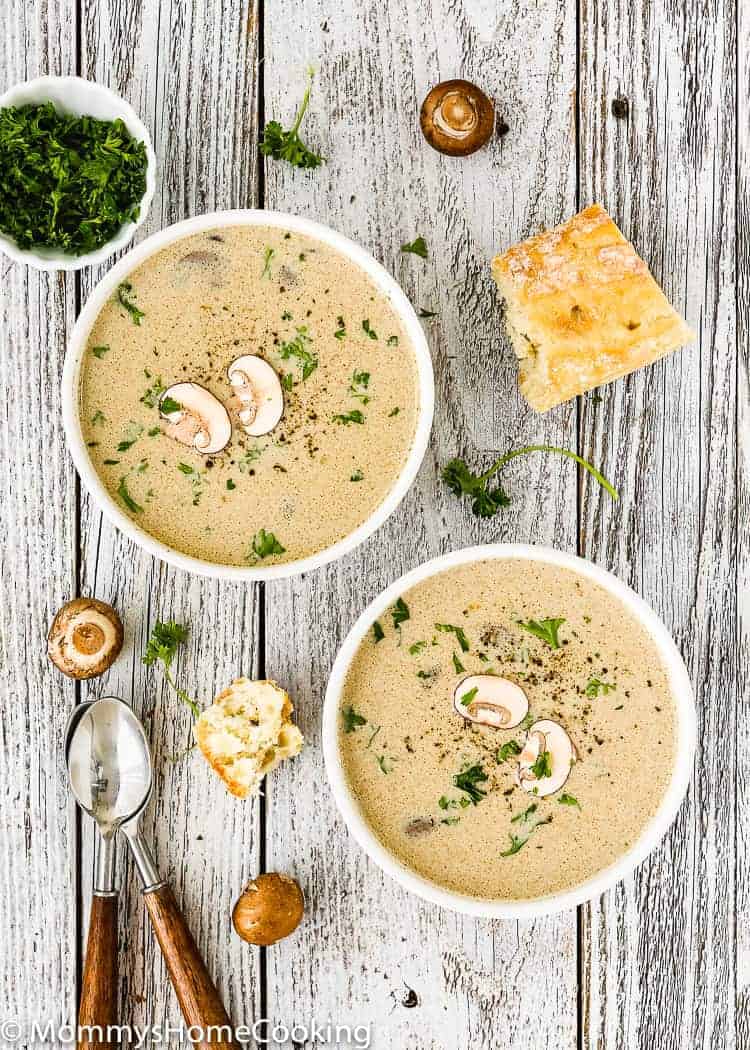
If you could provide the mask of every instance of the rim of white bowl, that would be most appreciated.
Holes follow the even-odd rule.
[[[691,780],[696,742],[696,716],[692,685],[683,660],[669,632],[654,611],[628,586],[611,573],[584,559],[546,546],[505,543],[467,548],[432,559],[402,576],[370,603],[349,632],[334,663],[326,693],[323,712],[322,739],[326,771],[335,802],[351,834],[368,855],[388,875],[422,899],[474,917],[526,919],[553,914],[594,899],[632,872],[659,844],[674,821]],[[483,899],[452,892],[427,879],[405,866],[383,845],[366,822],[346,780],[339,748],[339,711],[344,682],[353,657],[374,622],[403,594],[417,583],[456,566],[490,560],[530,560],[560,566],[591,579],[617,597],[638,620],[655,643],[667,669],[677,711],[677,735],[676,760],[668,788],[658,808],[633,846],[619,859],[589,879],[565,891],[533,899],[515,900]]]
[[[74,327],[66,354],[62,379],[62,415],[69,449],[77,470],[87,489],[106,517],[128,537],[155,557],[184,570],[205,576],[238,581],[256,581],[286,578],[313,570],[347,555],[379,528],[400,504],[417,476],[428,445],[434,410],[434,379],[429,344],[413,307],[396,281],[366,250],[342,234],[313,220],[280,212],[249,209],[215,212],[184,220],[153,234],[127,253],[99,282],[90,295]],[[398,477],[385,499],[357,529],[328,548],[303,559],[264,567],[246,567],[219,564],[187,555],[151,536],[122,511],[106,489],[93,468],[84,441],[79,418],[79,383],[82,360],[90,330],[100,311],[120,283],[141,263],[156,252],[186,236],[207,230],[237,225],[272,226],[309,236],[330,246],[359,266],[387,297],[407,332],[416,360],[419,394],[418,419],[410,451]]]
[[[114,237],[97,250],[80,256],[75,256],[50,249],[42,249],[37,251],[20,249],[12,239],[0,232],[0,251],[13,260],[43,271],[74,271],[103,262],[111,255],[127,246],[148,215],[156,187],[156,159],[148,130],[131,105],[108,87],[76,76],[42,76],[13,86],[0,96],[0,108],[51,101],[62,111],[80,116],[91,115],[101,119],[122,119],[131,135],[144,143],[147,155],[146,188],[141,200],[138,220],[123,225]],[[99,112],[92,112],[93,105]]]

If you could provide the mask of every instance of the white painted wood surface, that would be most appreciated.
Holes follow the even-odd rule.
[[[155,0],[5,0],[0,89],[42,72],[76,72],[109,84],[129,99],[151,127],[160,163],[159,190],[142,236],[189,214],[257,203],[322,219],[363,243],[397,276],[416,305],[439,312],[429,327],[439,401],[432,443],[417,484],[389,523],[351,558],[295,581],[253,588],[201,581],[157,564],[115,533],[78,489],[61,434],[57,377],[77,306],[99,276],[47,278],[0,260],[0,374],[4,388],[0,469],[3,531],[0,770],[0,1018],[72,1020],[91,874],[91,830],[68,804],[61,753],[63,726],[76,698],[116,693],[133,699],[153,734],[158,784],[147,827],[235,1019],[326,1020],[372,1025],[374,1047],[653,1050],[750,1046],[750,697],[745,680],[750,652],[750,391],[748,384],[750,285],[750,14],[741,0],[641,0],[625,5],[581,2],[545,1],[389,0],[329,5],[306,0]],[[679,640],[698,686],[702,739],[693,789],[667,842],[636,876],[581,912],[525,924],[473,922],[416,902],[379,874],[348,837],[327,793],[319,744],[320,708],[328,671],[342,637],[365,604],[400,572],[443,550],[496,539],[543,542],[581,552],[620,574],[657,608]],[[486,263],[494,251],[565,217],[594,198],[607,205],[702,336],[695,348],[540,420],[521,403]],[[156,618],[191,623],[191,641],[176,671],[200,698],[209,698],[237,672],[266,672],[290,687],[309,744],[302,757],[275,776],[260,806],[233,802],[195,758],[169,759],[188,743],[188,716],[141,654]],[[624,497],[616,508],[564,461],[525,459],[503,477],[516,500],[502,518],[480,524],[438,482],[439,467],[456,452],[481,462],[509,447],[538,440],[576,447],[614,477]],[[55,607],[78,590],[112,601],[126,614],[126,652],[110,675],[76,691],[46,666],[42,640]],[[423,145],[415,116],[430,85],[455,74],[472,78],[492,92],[510,132],[467,162],[443,159]],[[245,879],[261,866],[294,872],[309,894],[309,918],[296,937],[266,952],[251,952],[230,933],[229,910]],[[122,1019],[141,1024],[179,1017],[130,872],[122,856]],[[318,68],[306,133],[329,160],[319,172],[301,173],[272,162],[259,171],[258,121],[291,118],[310,61]],[[420,232],[430,243],[427,263],[398,249]],[[631,101],[628,122],[610,115],[616,94]]]

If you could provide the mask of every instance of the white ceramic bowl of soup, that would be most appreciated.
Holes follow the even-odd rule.
[[[144,143],[147,156],[146,187],[139,206],[137,221],[125,223],[113,237],[98,249],[75,257],[53,248],[21,249],[12,238],[0,233],[0,250],[14,261],[45,271],[73,271],[100,264],[116,252],[126,248],[147,216],[156,189],[156,160],[149,132],[132,107],[122,98],[106,86],[75,76],[43,76],[14,86],[0,96],[0,108],[18,107],[52,102],[58,112],[80,116],[88,116],[107,121],[122,120],[133,139]]]
[[[312,570],[347,555],[371,535],[387,520],[403,499],[417,475],[428,444],[434,409],[434,382],[431,357],[424,331],[413,307],[396,281],[367,251],[337,231],[309,219],[272,211],[254,210],[233,210],[202,215],[174,224],[144,240],[117,263],[93,289],[74,327],[65,360],[62,382],[63,421],[70,452],[83,483],[105,516],[121,531],[150,554],[181,569],[210,577],[247,581],[283,578]],[[307,557],[279,564],[247,566],[221,564],[187,555],[155,538],[125,514],[106,488],[92,464],[83,435],[79,407],[79,392],[83,360],[90,333],[104,305],[112,298],[120,284],[145,260],[168,246],[191,235],[222,228],[243,226],[272,228],[308,236],[331,248],[361,269],[388,302],[408,336],[414,357],[419,401],[413,442],[399,474],[384,500],[359,527],[334,544]]]
[[[668,630],[648,605],[630,588],[612,574],[584,559],[550,548],[529,545],[495,544],[456,551],[429,561],[401,577],[370,604],[351,629],[334,663],[326,693],[323,715],[322,739],[327,776],[336,803],[353,837],[379,867],[409,891],[430,902],[476,917],[524,919],[556,913],[598,897],[632,872],[657,847],[673,823],[688,788],[692,774],[696,741],[696,717],[692,686],[684,662]],[[668,784],[656,811],[631,847],[608,866],[572,888],[533,899],[484,899],[451,891],[415,872],[386,847],[365,819],[347,778],[341,752],[339,723],[346,680],[353,661],[376,620],[385,619],[397,599],[419,583],[451,569],[496,559],[524,560],[562,568],[590,580],[614,596],[643,629],[654,644],[667,675],[675,706],[675,759]]]

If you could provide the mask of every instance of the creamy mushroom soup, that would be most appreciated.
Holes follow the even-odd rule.
[[[418,874],[454,892],[487,899],[532,899],[574,887],[622,856],[634,844],[666,793],[675,761],[676,717],[667,671],[651,638],[614,595],[577,573],[539,562],[507,559],[484,561],[447,570],[416,585],[374,624],[352,660],[342,694],[339,737],[345,775],[366,822],[388,850]]]
[[[217,564],[261,565],[297,560],[328,548],[364,523],[388,495],[404,466],[415,436],[419,397],[416,357],[394,307],[368,276],[351,261],[323,243],[276,227],[237,226],[189,236],[153,255],[133,271],[101,311],[90,332],[80,379],[80,412],[84,437],[95,470],[121,508],[145,531],[180,552]]]

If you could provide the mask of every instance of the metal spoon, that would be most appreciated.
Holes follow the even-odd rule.
[[[230,1020],[169,887],[159,875],[150,850],[142,835],[140,818],[152,791],[152,767],[150,751],[142,725],[132,710],[124,701],[110,697],[93,702],[73,726],[68,751],[68,765],[72,787],[79,802],[98,822],[105,841],[119,829],[125,834],[143,887],[144,899],[188,1028],[188,1034],[195,1046],[214,1050],[218,1047],[235,1049]]]

